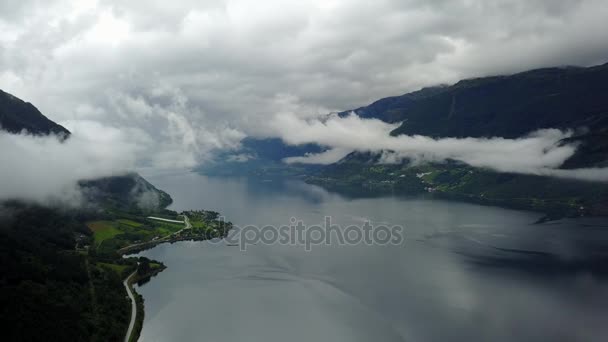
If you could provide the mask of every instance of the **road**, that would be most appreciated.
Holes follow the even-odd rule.
[[[178,223],[183,223],[185,227],[176,232],[170,235],[159,240],[160,241],[165,240],[173,236],[178,235],[184,230],[186,229],[190,229],[193,227],[192,226],[187,215],[181,215],[184,217],[184,221],[180,221],[161,218],[149,216],[148,219],[158,220],[167,222]]]
[[[184,214],[185,215],[181,215],[184,217],[184,221],[182,221],[167,219],[156,217],[150,216],[146,218],[156,220],[162,221],[176,223],[182,223],[184,224],[184,228],[170,235],[169,237],[172,236],[177,235],[186,229],[191,229],[192,227],[188,217]],[[168,237],[166,237],[162,239],[166,239]]]
[[[135,271],[130,275],[123,281],[123,285],[124,285],[127,291],[129,297],[131,301],[131,317],[128,329],[125,338],[125,342],[129,342],[130,337],[133,331],[134,325],[136,320],[137,312],[137,307],[136,303],[135,298],[129,285],[129,279],[135,275],[137,271]]]
[[[123,253],[126,251],[135,247],[147,245],[152,242],[156,244],[164,242],[169,240],[173,237],[180,234],[183,230],[192,228],[189,218],[184,214],[184,221],[171,220],[167,219],[152,217],[147,217],[150,219],[165,221],[170,222],[183,223],[185,227],[176,232],[162,238],[152,241],[130,245],[119,249],[119,253]]]
[[[125,342],[129,342],[130,337],[133,331],[136,319],[137,313],[137,307],[136,303],[135,298],[129,285],[129,280],[135,275],[137,271],[135,271],[122,282],[125,288],[131,301],[131,317],[128,329],[125,338]],[[188,217],[184,214],[184,221],[179,221],[160,218],[154,217],[149,217],[147,218],[169,222],[184,223],[185,226],[179,231],[169,236],[159,240],[161,241],[177,234],[181,232],[186,229],[191,229],[192,227]]]
[[[150,216],[146,218],[156,220],[162,221],[174,223],[183,223],[185,222],[181,221],[169,219],[157,217]]]

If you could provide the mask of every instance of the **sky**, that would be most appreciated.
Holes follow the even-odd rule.
[[[83,0],[5,0],[0,3],[0,88],[36,105],[46,116],[72,130],[87,126],[87,134],[104,135],[119,129],[126,145],[137,145],[134,164],[142,169],[188,168],[207,162],[219,149],[236,149],[243,137],[281,137],[290,141],[291,128],[279,124],[292,119],[314,122],[327,113],[357,108],[384,97],[406,93],[427,86],[452,83],[464,78],[513,73],[539,67],[567,65],[588,66],[605,63],[608,55],[608,8],[604,0],[376,0],[267,0],[147,1]],[[332,147],[333,160],[349,149],[342,143]]]

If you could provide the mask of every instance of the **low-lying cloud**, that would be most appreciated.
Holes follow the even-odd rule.
[[[509,172],[594,180],[608,181],[608,169],[597,168],[591,169],[565,170],[557,169],[576,152],[577,145],[562,143],[563,139],[570,137],[572,132],[553,129],[545,129],[533,132],[526,136],[515,139],[508,139],[500,137],[480,138],[434,138],[418,135],[410,136],[406,135],[390,136],[390,132],[399,124],[389,124],[376,119],[362,119],[353,113],[344,118],[334,115],[321,119],[303,119],[291,114],[279,114],[273,122],[274,127],[286,143],[296,145],[310,143],[316,143],[330,147],[327,151],[317,154],[288,158],[284,161],[291,163],[306,163],[327,164],[334,163],[352,151],[381,153],[380,163],[399,163],[406,159],[415,162],[442,162],[448,160],[460,161],[475,167],[487,168],[501,172]]]
[[[0,130],[0,145],[2,149],[0,156],[0,201],[11,199],[30,201],[44,204],[71,205],[79,205],[83,199],[77,181],[125,174],[135,167],[137,154],[140,147],[130,141],[125,131],[91,122],[80,122],[69,139],[62,141],[56,136],[36,136],[25,133],[15,135]]]

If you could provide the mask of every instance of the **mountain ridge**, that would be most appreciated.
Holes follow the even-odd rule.
[[[45,135],[54,134],[64,138],[71,134],[67,129],[44,116],[33,104],[24,101],[15,96],[0,89],[0,128],[14,134],[18,134],[24,131],[36,135]]]
[[[149,215],[171,215],[174,219],[177,213],[164,209],[171,201],[171,197],[148,182],[135,172],[123,175],[78,181],[78,185],[84,199],[80,206],[62,206],[51,202],[42,204],[32,201],[5,199],[0,202],[0,302],[3,308],[0,318],[4,323],[3,339],[13,341],[43,341],[47,340],[68,341],[123,341],[129,322],[131,304],[126,296],[123,280],[135,271],[142,277],[162,270],[165,265],[143,258],[123,257],[110,242],[96,241],[107,232],[116,233],[117,218],[129,223],[129,233],[119,232],[132,243],[150,234],[159,234],[159,229],[145,219]],[[4,92],[0,92],[0,125],[8,134],[53,135],[62,142],[70,138],[70,132],[47,118],[32,105]],[[138,310],[143,312],[143,303],[139,295],[136,299]],[[136,331],[140,331],[143,314],[140,314]]]
[[[490,137],[519,138],[539,129],[552,128],[572,131],[573,135],[560,142],[579,145],[576,152],[560,167],[570,169],[608,166],[608,98],[603,90],[608,82],[608,63],[591,67],[559,67],[535,69],[510,75],[481,77],[462,80],[451,85],[428,87],[406,94],[379,99],[369,105],[336,114],[343,117],[353,112],[362,118],[377,119],[390,123],[401,123],[390,135],[423,135],[436,138],[457,137]],[[406,160],[400,164],[380,165],[380,152],[353,152],[334,164],[321,166],[299,165],[277,165],[276,161],[265,160],[224,163],[220,175],[244,174],[265,178],[280,175],[296,176],[312,183],[345,193],[364,196],[377,194],[408,195],[430,194],[434,196],[542,212],[551,218],[608,215],[608,185],[604,183],[564,179],[552,177],[499,172],[478,168],[451,161],[444,163],[432,163],[425,166],[411,164]],[[286,155],[294,150],[279,139],[274,139],[272,148],[274,155]],[[255,155],[255,149],[247,148],[248,154]]]
[[[128,172],[121,176],[104,177],[92,180],[81,180],[78,184],[88,202],[108,205],[119,208],[126,208],[138,205],[143,205],[149,207],[148,209],[161,209],[167,207],[172,201],[171,197],[165,192],[158,189],[135,172]],[[60,140],[70,139],[71,132],[62,126],[45,117],[33,104],[24,101],[9,93],[0,90],[0,129],[12,134],[20,134],[24,132],[34,135],[55,135]]]
[[[537,130],[551,128],[574,131],[574,136],[563,142],[580,144],[576,154],[564,163],[563,168],[601,167],[608,166],[608,99],[604,90],[608,82],[608,63],[590,67],[557,67],[536,69],[508,75],[481,77],[462,80],[450,85],[424,88],[407,94],[380,99],[367,106],[339,113],[341,117],[352,112],[364,118],[374,118],[391,123],[401,123],[390,135],[423,135],[436,138],[457,137],[489,137],[518,138]]]
[[[436,138],[455,137],[488,137],[519,138],[540,129],[553,128],[572,131],[573,135],[561,142],[579,145],[576,153],[561,166],[566,169],[608,166],[608,96],[604,96],[604,85],[608,85],[608,63],[590,67],[565,66],[534,69],[509,75],[478,77],[461,80],[451,85],[442,85],[427,87],[401,95],[379,99],[366,106],[337,113],[341,117],[354,113],[362,118],[377,119],[390,123],[401,123],[390,135],[423,135]],[[276,138],[261,139],[245,138],[242,149],[231,154],[246,154],[252,157],[271,155],[285,157],[296,156],[297,147],[291,146]],[[249,161],[227,164],[226,159],[233,159],[230,153],[222,153],[217,159],[214,170],[239,167],[248,173],[250,168],[243,168]],[[303,152],[317,153],[327,149],[322,147],[310,148],[310,144]],[[263,161],[275,163],[282,159],[272,158],[259,158]],[[253,170],[259,166],[252,165]]]

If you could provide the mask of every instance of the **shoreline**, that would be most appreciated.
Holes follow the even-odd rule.
[[[159,245],[167,243],[173,244],[174,243],[184,241],[205,241],[210,239],[206,237],[202,238],[184,237],[175,237],[175,238],[163,240],[152,241],[144,243],[127,246],[122,248],[118,250],[118,253],[123,256],[128,256],[132,254],[136,254],[143,251],[151,249]]]
[[[127,331],[125,335],[124,342],[138,341],[143,327],[143,322],[145,315],[143,297],[136,290],[133,286],[133,284],[141,282],[145,280],[149,280],[167,268],[163,263],[162,266],[151,270],[147,273],[139,275],[137,270],[131,273],[128,277],[124,279],[123,284],[131,301],[131,317]]]
[[[123,280],[123,284],[131,301],[131,309],[132,307],[131,319],[125,337],[125,342],[138,341],[143,327],[143,322],[145,315],[145,310],[143,297],[133,288],[133,284],[141,282],[145,280],[146,282],[167,268],[161,261],[161,266],[150,270],[149,272],[139,275],[137,269]],[[184,228],[177,232],[165,238],[138,244],[127,246],[116,251],[121,257],[135,257],[135,254],[151,249],[161,244],[168,243],[172,244],[176,242],[185,241],[205,241],[211,238],[207,236],[182,236],[178,234],[187,229],[191,229],[192,225],[187,215],[184,215]]]
[[[133,334],[133,329],[135,325],[135,322],[137,318],[137,304],[135,298],[133,294],[134,289],[132,289],[131,282],[131,278],[137,274],[137,271],[132,272],[123,282],[123,284],[131,301],[131,316],[128,328],[125,337],[125,342],[130,342]]]
[[[133,288],[133,284],[143,280],[150,279],[167,268],[163,263],[161,266],[142,275],[138,275],[138,268],[123,280],[123,284],[126,290],[131,303],[131,317],[124,341],[126,342],[137,341],[143,328],[143,322],[145,315],[143,297]],[[185,229],[189,229],[193,226],[191,226],[188,216],[184,214],[184,222],[155,217],[147,217],[151,219],[169,222],[179,222],[184,223],[184,228],[177,232],[169,236],[169,239],[165,238],[140,244],[131,245],[122,248],[117,251],[123,257],[150,249],[167,242],[172,243],[184,238],[177,235]]]
[[[567,206],[562,204],[552,204],[547,202],[542,205],[535,204],[532,198],[523,199],[503,198],[487,198],[482,195],[440,191],[411,193],[396,191],[392,188],[353,186],[345,186],[307,180],[303,180],[304,183],[320,187],[327,191],[348,197],[359,198],[374,198],[387,196],[391,197],[414,198],[418,198],[466,203],[512,210],[530,212],[539,215],[539,219],[533,223],[538,224],[556,221],[563,219],[594,218],[608,218],[608,211],[592,212],[583,211],[578,207]]]

